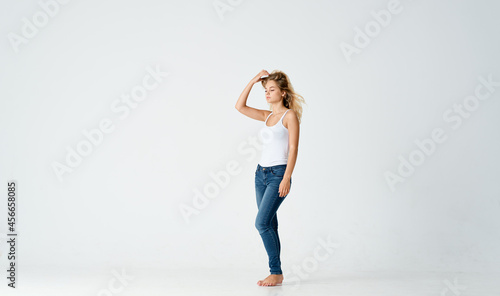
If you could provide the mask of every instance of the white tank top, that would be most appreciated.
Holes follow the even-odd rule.
[[[282,123],[283,119],[286,114],[290,109],[288,109],[274,126],[267,126],[267,121],[269,117],[273,112],[269,114],[265,121],[265,125],[259,132],[259,136],[263,144],[263,148],[259,164],[264,167],[272,166],[277,165],[287,164],[288,156],[288,143],[289,135],[288,130]]]

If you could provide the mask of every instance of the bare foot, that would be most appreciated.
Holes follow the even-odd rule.
[[[284,278],[282,274],[272,274],[267,277],[267,278],[263,280],[260,280],[256,283],[260,286],[275,286],[282,283],[282,282]]]

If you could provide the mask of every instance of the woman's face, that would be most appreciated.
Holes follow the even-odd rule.
[[[274,103],[278,102],[283,99],[282,98],[282,93],[277,84],[274,80],[268,80],[265,87],[265,91],[266,101],[269,103]]]

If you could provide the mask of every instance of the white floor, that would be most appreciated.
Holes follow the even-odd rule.
[[[207,269],[177,271],[157,270],[123,270],[118,268],[106,270],[70,269],[27,268],[23,271],[20,270],[17,289],[7,289],[5,279],[0,288],[0,295],[48,295],[52,296],[61,295],[69,296],[86,295],[106,296],[111,295],[151,295],[215,295],[219,296],[230,295],[267,295],[271,296],[288,295],[312,295],[316,296],[327,295],[411,296],[415,295],[458,296],[500,296],[500,274],[467,273],[393,272],[371,272],[345,273],[316,271],[300,279],[296,276],[285,280],[281,286],[271,287],[260,287],[256,283],[267,276],[266,271],[246,270],[229,270]]]

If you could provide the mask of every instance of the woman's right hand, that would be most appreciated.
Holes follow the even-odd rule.
[[[269,75],[268,71],[264,70],[263,70],[259,72],[260,73],[256,75],[252,80],[253,83],[255,83],[259,82],[263,80],[261,77],[263,76],[267,76]]]

